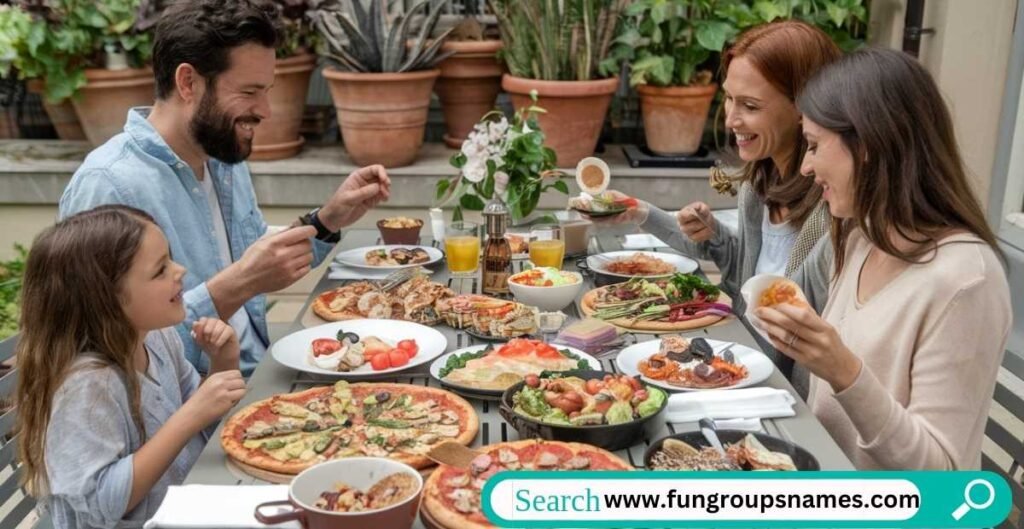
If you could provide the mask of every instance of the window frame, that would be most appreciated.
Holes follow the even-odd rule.
[[[988,214],[990,224],[995,230],[1000,241],[1024,252],[1024,81],[1024,27],[1017,22],[1024,20],[1024,2],[1018,2],[1015,15],[1011,54],[1009,60],[999,128],[999,136],[990,187]],[[1008,218],[1016,213],[1017,222],[1011,222]]]

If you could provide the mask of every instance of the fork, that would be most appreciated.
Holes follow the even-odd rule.
[[[403,268],[388,274],[379,284],[382,291],[388,291],[396,288],[407,281],[413,278],[418,273],[418,268]]]

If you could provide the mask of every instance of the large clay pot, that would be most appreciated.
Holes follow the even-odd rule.
[[[717,90],[717,83],[706,86],[692,86],[658,87],[646,85],[638,85],[637,91],[640,96],[645,135],[648,148],[655,154],[664,155],[689,155],[695,153],[699,148],[711,103]]]
[[[453,51],[457,53],[438,64],[441,72],[434,89],[440,100],[446,124],[445,144],[452,148],[460,148],[469,133],[482,116],[494,109],[496,99],[501,87],[501,80],[504,70],[496,55],[503,45],[500,40],[488,40],[484,41],[446,41],[441,48],[442,52]]]
[[[141,106],[153,106],[155,82],[151,68],[118,70],[90,69],[85,70],[87,84],[80,89],[78,96],[71,99],[86,137],[94,146],[98,146],[123,130],[129,108]]]
[[[56,104],[49,103],[44,96],[45,90],[45,84],[40,80],[34,79],[27,82],[27,87],[30,92],[40,94],[44,110],[52,123],[60,139],[72,141],[83,141],[87,139],[79,121],[78,116],[71,101],[66,99]]]
[[[502,86],[510,95],[516,111],[533,103],[530,97],[531,90],[538,90],[538,106],[548,111],[538,115],[539,124],[546,137],[546,144],[556,152],[558,167],[573,167],[583,158],[589,156],[594,152],[610,102],[619,84],[618,78],[587,81],[550,81],[521,78],[507,74],[503,76]]]
[[[269,94],[271,110],[271,117],[263,122],[256,128],[250,160],[274,160],[292,157],[301,151],[304,140],[299,132],[302,123],[311,76],[316,66],[316,55],[304,53],[289,58],[277,59],[275,70],[274,85]]]
[[[16,139],[20,137],[20,132],[17,124],[15,108],[0,107],[0,140],[12,139]]]
[[[322,73],[328,82],[337,113],[345,147],[353,161],[358,165],[382,164],[386,167],[401,167],[413,163],[423,142],[432,88],[440,73],[440,69],[403,73],[364,73],[344,72],[327,67]]]

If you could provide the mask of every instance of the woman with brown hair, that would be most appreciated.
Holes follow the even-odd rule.
[[[16,392],[19,455],[24,467],[23,486],[42,501],[57,528],[139,526],[154,515],[170,485],[180,484],[199,455],[209,434],[203,430],[229,410],[246,392],[239,368],[239,342],[231,327],[219,320],[201,318],[191,328],[197,345],[210,356],[211,374],[201,385],[198,373],[184,357],[184,348],[173,326],[185,319],[181,282],[186,270],[170,259],[167,241],[149,214],[124,206],[103,206],[69,217],[41,233],[34,242],[26,266],[22,299],[21,334],[17,349],[18,385]]]
[[[745,308],[738,292],[742,284],[755,274],[766,273],[789,276],[801,285],[811,304],[821,309],[827,297],[831,251],[828,238],[830,216],[812,179],[800,175],[799,167],[806,145],[801,133],[800,116],[795,103],[798,94],[815,73],[841,56],[840,50],[824,32],[802,21],[788,20],[758,26],[747,31],[723,55],[726,127],[732,132],[740,158],[746,162],[738,195],[739,230],[734,231],[716,221],[706,203],[694,202],[673,215],[643,201],[635,208],[619,216],[614,222],[634,222],[684,254],[714,261],[722,272],[722,288],[733,298],[735,313],[742,314]],[[788,377],[793,364],[784,356],[776,356],[775,361]]]
[[[834,234],[835,277],[827,304],[820,318],[812,309],[781,305],[756,310],[776,348],[813,372],[808,404],[859,469],[978,469],[982,439],[998,369],[1012,322],[1008,283],[998,255],[997,243],[965,173],[948,111],[932,78],[916,60],[895,50],[861,50],[822,70],[798,98],[808,148],[801,171],[819,183],[836,223]]]

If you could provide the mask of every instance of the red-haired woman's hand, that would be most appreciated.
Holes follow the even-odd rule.
[[[203,318],[193,323],[192,335],[197,345],[209,356],[211,364],[210,373],[228,370],[237,370],[239,366],[240,346],[237,335],[232,327],[221,320],[212,318]]]

